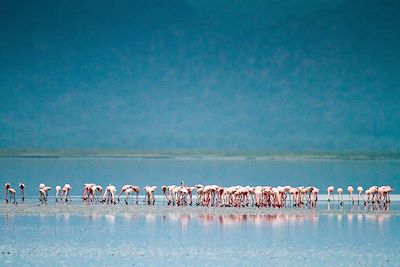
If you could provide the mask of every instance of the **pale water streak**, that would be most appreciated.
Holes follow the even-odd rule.
[[[56,265],[67,266],[100,265],[104,266],[133,265],[216,266],[220,265],[233,266],[262,266],[266,265],[297,266],[323,265],[328,266],[371,266],[375,265],[396,266],[400,259],[399,247],[400,239],[396,233],[400,224],[400,216],[392,212],[368,212],[364,213],[337,211],[331,212],[295,211],[297,210],[279,212],[263,209],[265,213],[253,213],[253,209],[211,209],[176,207],[144,207],[148,212],[143,214],[127,213],[116,214],[110,213],[103,214],[93,213],[83,216],[76,216],[67,214],[22,216],[17,214],[0,216],[0,253],[0,258],[4,266],[39,265]],[[234,213],[224,213],[228,210],[235,211]]]

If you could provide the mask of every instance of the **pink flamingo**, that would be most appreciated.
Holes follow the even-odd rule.
[[[7,203],[12,200],[13,200],[13,204],[17,204],[16,199],[16,190],[12,188],[11,187],[9,183],[7,183],[5,184],[6,196],[6,203]],[[9,196],[9,201],[8,199]]]
[[[262,188],[261,186],[257,186],[257,188],[256,186],[254,190],[255,198],[255,202],[257,207],[260,207],[261,205],[262,192]]]
[[[157,187],[158,186],[147,186],[147,184],[144,188],[144,189],[146,193],[145,200],[147,196],[147,201],[148,205],[152,204],[153,206],[155,203],[155,199],[154,192],[156,191]]]
[[[58,202],[59,194],[61,190],[61,186],[57,185],[55,188],[56,192],[55,199],[56,197],[56,202]]]
[[[134,188],[129,188],[125,190],[125,204],[128,205],[129,201],[128,202],[129,198],[129,195],[134,194],[132,193],[137,192],[136,196],[137,196],[136,204],[138,204],[138,192],[137,190],[136,192]],[[132,201],[133,203],[133,198]]]
[[[339,187],[337,190],[338,194],[338,201],[341,206],[343,206],[344,202],[343,201],[343,197],[342,192],[343,194],[343,189]]]
[[[11,189],[10,183],[6,183],[5,186],[5,200],[7,204],[9,202],[8,197],[8,192],[10,187]]]
[[[360,197],[365,203],[365,201],[362,195],[363,189],[361,186],[358,186],[357,189],[358,195],[358,199],[357,197],[358,201],[358,205],[360,201]]]
[[[116,204],[115,199],[116,187],[110,184],[106,187],[106,188],[104,193],[102,202],[104,203],[105,202],[113,204]]]
[[[389,186],[381,186],[378,190],[379,193],[379,190],[382,197],[382,201],[384,201],[384,203],[390,203],[390,195],[388,194],[394,190]]]
[[[313,187],[312,190],[313,197],[312,200],[312,206],[314,206],[315,207],[318,200],[318,197],[319,189],[315,187]]]
[[[39,200],[42,204],[47,203],[47,201],[48,191],[52,189],[51,187],[44,186],[46,185],[42,183],[39,186]]]
[[[10,203],[12,199],[13,200],[13,204],[17,204],[16,199],[16,190],[12,188],[9,188],[8,191],[10,195]]]
[[[90,189],[94,200],[95,201],[97,202],[99,197],[100,198],[101,198],[103,190],[103,188],[99,185],[95,185]]]
[[[168,188],[167,186],[163,185],[161,188],[164,196],[167,202],[167,205],[170,205],[170,201],[166,193],[166,192]]]
[[[204,187],[204,186],[200,184],[199,184],[195,186],[197,188],[196,193],[196,204],[197,206],[202,205],[203,205],[203,201],[204,197],[203,199],[204,193],[203,195]]]
[[[62,202],[63,196],[65,197],[65,202],[68,202],[69,201],[68,196],[69,198],[69,193],[72,188],[70,185],[71,184],[65,184],[62,190],[62,192],[60,198]]]
[[[94,198],[93,191],[91,190],[93,186],[96,186],[96,184],[92,183],[85,183],[84,185],[84,189],[82,193],[82,200],[85,201],[89,199],[90,199]]]
[[[290,202],[294,201],[293,202],[293,206],[297,206],[298,205],[297,198],[298,200],[299,189],[294,187],[291,187],[289,190]]]
[[[354,204],[354,200],[353,193],[354,190],[352,186],[348,186],[347,191],[348,189],[349,195],[349,203],[351,200],[352,204]]]
[[[368,203],[371,197],[371,202],[374,203],[376,202],[374,201],[377,201],[378,190],[378,186],[373,186],[369,188],[366,192],[368,191],[369,195],[368,199]]]
[[[332,197],[332,201],[335,201],[334,200],[334,186],[330,186],[327,188],[328,194],[328,202],[330,202],[331,200],[330,198]]]
[[[136,204],[138,204],[138,195],[140,190],[138,186],[133,186],[125,190],[126,197],[125,198],[125,202],[128,206],[128,202],[129,194],[137,193],[136,194]],[[133,203],[133,200],[132,201]]]
[[[120,198],[121,194],[125,192],[127,190],[132,188],[134,186],[132,185],[124,185],[121,189],[121,190],[117,198],[117,201],[120,202]]]

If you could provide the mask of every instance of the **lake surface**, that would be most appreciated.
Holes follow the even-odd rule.
[[[118,189],[124,184],[148,185],[178,184],[182,178],[191,186],[197,183],[227,185],[313,185],[321,188],[321,194],[329,184],[344,188],[348,185],[368,187],[372,185],[390,185],[396,189],[400,187],[400,161],[294,160],[187,160],[165,159],[99,158],[0,158],[0,183],[10,182],[16,188],[21,180],[26,184],[27,199],[23,205],[0,204],[0,266],[62,266],[104,265],[115,266],[162,266],[166,265],[181,266],[263,266],[268,265],[291,266],[397,266],[400,261],[400,202],[394,200],[388,209],[376,209],[372,207],[350,207],[348,201],[342,209],[336,202],[330,206],[321,198],[316,209],[290,207],[283,209],[178,207],[167,207],[161,197],[156,206],[134,205],[86,205],[81,203],[79,197],[73,199],[72,203],[56,203],[50,196],[48,205],[37,205],[37,189],[40,182],[53,187],[67,183],[72,185],[72,195],[80,195],[84,182],[92,182],[105,186],[112,182]]]
[[[346,188],[348,185],[368,187],[374,185],[390,185],[395,188],[400,188],[400,161],[396,160],[389,161],[371,160],[362,161],[352,160],[209,160],[155,159],[117,158],[0,158],[0,175],[1,183],[10,182],[15,189],[21,180],[26,186],[26,195],[37,196],[38,186],[41,182],[53,187],[70,183],[73,187],[71,195],[79,195],[82,191],[83,183],[95,183],[105,186],[112,182],[118,189],[125,184],[133,184],[141,186],[148,185],[179,184],[182,178],[188,186],[199,183],[206,184],[217,184],[222,186],[241,185],[283,185],[302,186],[313,185],[321,189],[321,193],[326,193],[325,189],[330,185]]]
[[[397,266],[400,259],[400,238],[398,232],[400,225],[400,216],[391,212],[353,213],[336,211],[331,213],[300,212],[295,213],[287,212],[275,214],[228,214],[213,211],[209,213],[195,212],[197,208],[184,212],[154,212],[154,209],[167,209],[157,206],[147,215],[122,214],[94,214],[83,216],[63,214],[57,215],[36,215],[30,216],[0,215],[0,261],[3,266],[32,266],[42,265],[44,261],[47,266],[81,266],[86,265],[115,266],[119,265],[128,266],[162,266],[166,265],[181,266],[263,266],[267,265],[292,266],[309,266],[313,265],[336,266]]]

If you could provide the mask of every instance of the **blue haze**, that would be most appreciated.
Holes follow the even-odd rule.
[[[399,1],[311,1],[115,1],[0,1],[0,149],[119,149],[146,150],[180,149],[233,150],[334,150],[383,150],[398,151],[400,147],[400,49]]]

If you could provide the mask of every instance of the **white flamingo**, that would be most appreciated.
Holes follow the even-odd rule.
[[[348,186],[347,190],[349,193],[349,203],[351,200],[352,204],[354,204],[354,200],[353,193],[354,190],[352,186]]]
[[[338,196],[338,201],[341,206],[343,206],[344,202],[343,201],[343,197],[342,192],[343,194],[343,189],[339,187],[337,190]]]
[[[358,199],[358,204],[359,206],[360,198],[365,202],[365,201],[362,194],[363,190],[363,187],[359,186],[357,188],[358,196],[357,201]]]
[[[102,202],[104,203],[105,202],[113,204],[116,204],[115,199],[116,187],[110,184],[106,187],[106,188],[104,193]]]
[[[153,206],[155,203],[155,199],[154,192],[156,191],[157,187],[158,186],[147,186],[147,184],[144,188],[145,192],[146,192],[145,199],[145,201],[147,196],[147,201],[148,205],[152,204]]]
[[[58,201],[59,195],[61,190],[61,186],[57,185],[55,188],[56,192],[55,196],[56,200],[57,203]]]
[[[66,202],[70,201],[69,200],[69,193],[72,188],[70,184],[65,184],[63,188],[62,189],[61,197],[60,198],[62,202],[63,197],[64,195],[65,201]]]

